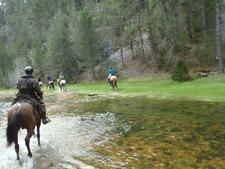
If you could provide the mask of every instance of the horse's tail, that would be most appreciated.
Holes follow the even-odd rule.
[[[13,113],[12,114],[6,130],[7,142],[9,146],[17,139],[18,130],[20,129],[21,111],[20,113],[21,107],[22,106],[18,103],[13,109]]]
[[[117,86],[116,85],[117,81],[116,83],[116,78],[113,78],[113,86]]]

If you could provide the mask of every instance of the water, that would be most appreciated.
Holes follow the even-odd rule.
[[[36,137],[31,137],[30,145],[33,156],[32,158],[27,157],[27,149],[25,145],[24,139],[26,135],[26,130],[20,130],[19,134],[20,156],[20,161],[16,161],[16,154],[14,148],[14,144],[10,147],[6,147],[6,141],[5,130],[7,126],[7,112],[10,106],[11,102],[0,102],[0,111],[1,115],[0,124],[0,169],[12,169],[21,168],[26,169],[35,168],[39,169],[44,168],[78,168],[91,169],[96,168],[87,164],[86,164],[80,160],[76,160],[74,157],[80,158],[84,155],[91,154],[88,152],[92,151],[95,145],[101,144],[112,137],[109,135],[103,133],[111,131],[113,127],[113,117],[111,113],[103,114],[94,114],[76,115],[72,113],[66,113],[67,110],[61,110],[61,113],[51,115],[51,111],[54,111],[56,108],[59,112],[59,108],[53,106],[49,109],[48,107],[49,117],[51,118],[51,122],[46,125],[41,125],[40,131],[41,137],[41,147],[38,147]]]
[[[89,169],[96,168],[113,169],[122,168],[126,169],[153,168],[225,168],[224,164],[225,160],[225,112],[225,105],[222,103],[179,101],[148,99],[144,97],[123,97],[107,98],[103,96],[96,96],[92,97],[77,95],[70,93],[48,96],[46,96],[45,101],[49,117],[52,121],[49,124],[41,126],[41,147],[37,147],[37,137],[32,137],[30,145],[33,155],[32,159],[27,157],[27,151],[24,140],[26,134],[25,130],[21,130],[19,134],[20,154],[21,161],[17,161],[14,146],[6,147],[6,143],[5,132],[7,111],[10,105],[10,99],[1,99],[0,104],[0,169],[17,168],[35,168],[39,169],[46,168],[63,168],[67,169],[74,168]]]

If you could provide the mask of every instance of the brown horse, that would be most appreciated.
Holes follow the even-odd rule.
[[[117,91],[117,77],[114,75],[110,77],[110,85],[114,91],[114,88],[115,86]]]
[[[40,130],[39,130],[41,123],[41,119],[39,114],[31,104],[26,102],[20,102],[22,103],[17,103],[11,106],[11,107],[8,113],[8,123],[6,131],[8,145],[10,146],[14,141],[15,145],[15,150],[17,154],[17,159],[19,160],[19,153],[18,134],[18,130],[19,132],[20,128],[25,129],[27,129],[27,134],[25,138],[25,144],[27,148],[29,157],[32,157],[32,152],[31,154],[29,143],[30,143],[30,139],[34,133],[34,130],[37,125],[37,132],[38,146],[40,146]]]
[[[54,87],[54,82],[52,81],[48,81],[47,84],[46,88],[48,89],[49,86],[50,92],[52,89],[55,90]]]

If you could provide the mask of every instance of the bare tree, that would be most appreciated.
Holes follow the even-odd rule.
[[[149,39],[151,47],[155,61],[157,66],[159,65],[158,60],[157,52],[156,51],[156,47],[154,42],[152,33],[151,22],[149,21],[150,17],[149,2],[149,0],[146,0],[146,10],[147,8],[146,12],[147,10],[148,24],[149,38]]]
[[[221,33],[220,20],[221,22],[220,17],[220,0],[216,0],[216,49],[218,64],[218,72],[220,73],[224,73],[224,69],[223,60],[221,54],[221,38],[220,40]]]
[[[138,28],[140,35],[141,48],[143,60],[145,59],[145,55],[144,46],[144,42],[142,37],[143,33],[142,35],[142,30],[140,24],[141,24],[140,21],[141,23],[140,18],[140,13],[138,16],[138,20],[139,24],[138,22]]]
[[[205,11],[205,0],[202,0],[202,15],[203,27],[204,31],[203,29],[204,37],[204,41],[205,41],[207,36],[206,29],[206,24]]]
[[[172,4],[171,0],[169,0],[169,14],[168,14],[166,6],[166,2],[163,0],[162,1],[163,5],[166,16],[166,17],[168,24],[168,30],[169,46],[169,62],[172,70],[174,69],[173,52],[174,46],[175,48],[175,44],[172,38],[173,34],[172,30],[173,26],[172,15]]]

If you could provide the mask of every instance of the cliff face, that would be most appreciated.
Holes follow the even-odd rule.
[[[153,57],[151,52],[151,48],[148,40],[148,36],[149,35],[145,34],[142,36],[143,42],[143,49],[142,51],[142,46],[140,42],[140,38],[136,38],[136,43],[133,44],[133,55],[132,52],[132,48],[128,47],[122,49],[123,59],[121,56],[121,50],[110,50],[115,52],[113,53],[114,52],[111,53],[109,58],[104,62],[95,67],[96,74],[96,78],[98,79],[102,79],[107,78],[108,74],[108,70],[110,65],[116,70],[116,75],[120,78],[125,78],[134,77],[134,78],[142,76],[148,75],[154,72],[154,62]],[[88,79],[87,81],[95,79],[89,75],[87,78]]]

